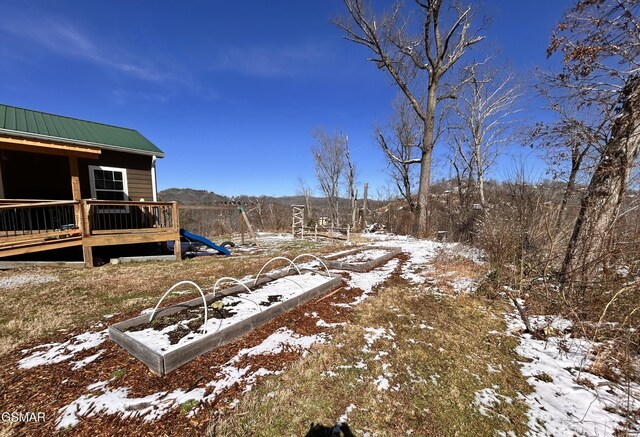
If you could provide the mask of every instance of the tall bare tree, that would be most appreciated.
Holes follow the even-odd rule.
[[[635,159],[640,149],[640,34],[640,2],[636,0],[579,0],[565,15],[552,39],[548,53],[563,52],[564,70],[558,78],[583,104],[601,108],[603,116],[613,108],[617,116],[604,122],[610,133],[580,206],[578,217],[566,251],[561,273],[565,282],[578,273],[583,280],[591,278],[606,251],[607,237],[616,221]]]
[[[463,163],[470,181],[473,185],[482,209],[486,208],[484,185],[486,174],[509,143],[514,140],[513,124],[516,120],[514,115],[521,111],[516,105],[521,93],[521,85],[510,74],[502,77],[485,61],[481,63],[474,63],[465,69],[463,82],[464,86],[460,89],[455,107],[455,115],[449,129],[455,153]]]
[[[350,205],[351,227],[354,228],[357,226],[358,212],[358,202],[357,197],[358,195],[356,185],[356,169],[354,164],[351,159],[350,151],[347,137],[345,137],[345,162],[346,166],[344,175],[347,188],[347,193],[350,200]]]
[[[311,188],[307,184],[303,177],[298,177],[298,195],[304,196],[307,218],[314,218],[314,212],[312,208],[311,200],[312,192]]]
[[[329,205],[331,222],[339,227],[339,197],[340,179],[343,173],[345,166],[345,150],[347,142],[346,136],[340,131],[329,133],[321,129],[317,129],[313,134],[315,141],[311,149],[317,178],[321,189],[325,195]]]
[[[406,202],[409,211],[413,212],[415,208],[412,197],[415,178],[414,166],[422,161],[418,156],[421,146],[422,135],[420,122],[405,98],[395,101],[393,118],[389,124],[388,133],[383,132],[382,128],[376,128],[376,139],[380,148],[385,154],[391,176],[400,194]]]
[[[435,144],[438,104],[451,96],[442,85],[444,76],[472,46],[482,40],[471,28],[471,8],[451,3],[447,9],[444,0],[414,0],[412,9],[404,9],[402,3],[397,3],[388,11],[378,16],[365,0],[343,0],[349,15],[336,21],[337,26],[344,31],[346,39],[366,47],[374,54],[370,59],[379,68],[386,71],[405,96],[422,123],[421,160],[418,194],[418,235],[423,236],[427,233],[428,203],[433,149]]]

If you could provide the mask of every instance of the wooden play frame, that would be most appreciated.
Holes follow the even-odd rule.
[[[314,272],[327,277],[326,282],[308,290],[302,294],[282,302],[275,303],[262,311],[244,320],[212,333],[206,334],[183,345],[164,353],[156,351],[124,332],[129,328],[149,322],[149,314],[141,315],[113,325],[108,328],[109,338],[148,366],[151,371],[161,376],[165,375],[201,355],[227,343],[258,327],[274,318],[278,315],[298,306],[305,302],[340,286],[342,280],[341,276],[308,269],[303,270],[307,272]],[[203,306],[203,298],[199,296],[191,300],[164,308],[156,312],[155,318],[173,314],[188,308],[197,308]],[[234,295],[246,291],[245,286],[237,285],[218,292],[215,296],[211,294],[204,296],[207,305],[226,296]],[[261,277],[255,285],[251,279],[243,284],[250,288],[256,285],[261,285],[286,276],[290,273],[287,271]]]

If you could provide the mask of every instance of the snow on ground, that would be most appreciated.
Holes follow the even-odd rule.
[[[54,343],[46,344],[22,351],[25,355],[31,352],[31,354],[21,359],[18,364],[18,368],[28,369],[42,365],[46,365],[58,363],[68,360],[78,353],[98,346],[104,342],[108,336],[107,329],[97,332],[87,332],[73,337],[68,341],[61,343]]]
[[[457,243],[443,243],[427,240],[420,240],[413,237],[381,234],[362,234],[371,241],[371,245],[399,246],[402,250],[409,258],[402,268],[402,277],[407,280],[416,284],[424,284],[427,277],[433,270],[431,264],[438,254],[444,252],[455,254],[467,257],[475,261],[478,255],[474,252]]]
[[[73,365],[72,370],[77,370],[93,362],[99,358],[105,351],[103,348],[102,350],[100,350],[95,354],[85,358],[81,360],[72,362]]]
[[[56,281],[59,279],[56,275],[44,274],[23,273],[25,274],[18,274],[1,278],[0,279],[0,289],[10,289],[30,284],[41,284]]]
[[[221,392],[235,385],[245,386],[245,391],[250,390],[257,378],[274,372],[262,368],[253,370],[250,365],[243,367],[236,367],[242,358],[257,355],[275,355],[285,350],[307,350],[315,343],[324,343],[324,337],[320,335],[301,336],[285,328],[280,328],[255,347],[243,349],[235,356],[218,368],[216,378],[208,383],[204,387],[186,391],[179,389],[169,392],[164,391],[137,398],[128,396],[129,390],[126,386],[112,389],[108,387],[109,381],[101,381],[87,387],[88,392],[66,406],[60,409],[56,425],[57,429],[76,426],[83,417],[91,417],[101,414],[118,414],[123,418],[139,417],[146,421],[157,420],[171,409],[176,408],[188,401],[203,403],[214,400]],[[195,409],[188,414],[195,414]]]
[[[399,264],[399,259],[392,259],[384,265],[366,273],[353,272],[349,272],[350,278],[346,281],[349,287],[362,289],[363,293],[355,299],[351,303],[342,305],[352,306],[360,303],[369,297],[375,287],[381,284],[387,280]]]
[[[156,420],[162,417],[170,408],[203,395],[204,389],[200,388],[193,389],[189,392],[178,390],[171,392],[160,392],[140,398],[128,398],[129,389],[125,387],[113,389],[104,389],[104,385],[90,389],[90,393],[86,394],[59,410],[61,414],[58,418],[56,424],[57,429],[71,428],[76,425],[82,417],[93,417],[100,413],[107,414],[120,414],[123,419],[141,417],[146,421]],[[102,391],[101,395],[96,393]]]
[[[452,286],[456,294],[466,294],[475,292],[478,286],[478,282],[473,279],[462,277],[463,278],[458,278],[450,282],[451,286]]]
[[[259,345],[252,348],[243,349],[238,353],[236,361],[241,357],[245,356],[249,357],[259,355],[274,355],[282,352],[285,347],[296,349],[309,350],[314,343],[323,343],[323,337],[318,335],[300,336],[287,329],[279,328]]]
[[[592,362],[594,344],[584,339],[572,338],[566,333],[572,327],[569,321],[557,318],[537,317],[530,321],[537,327],[541,327],[550,335],[546,341],[538,340],[526,334],[522,335],[516,352],[526,360],[522,364],[522,372],[535,391],[523,397],[530,408],[529,415],[530,435],[579,436],[593,436],[612,435],[624,418],[616,412],[621,407],[640,409],[640,388],[636,383],[630,386],[631,394],[621,386],[586,372]],[[215,368],[216,376],[203,387],[187,391],[180,389],[155,393],[142,397],[129,397],[129,388],[109,388],[110,381],[100,381],[87,387],[87,392],[60,410],[57,424],[58,428],[72,427],[83,418],[103,414],[119,414],[122,418],[140,417],[146,420],[155,420],[187,401],[197,401],[201,405],[214,400],[228,388],[239,385],[247,391],[253,387],[258,377],[279,372],[240,364],[244,357],[266,354],[276,354],[291,348],[306,351],[315,343],[325,341],[322,335],[302,336],[282,327],[255,347],[242,350],[222,366]],[[416,284],[424,284],[430,272],[430,265],[437,255],[442,252],[466,257],[476,262],[482,262],[482,253],[457,244],[420,241],[410,237],[379,235],[368,235],[371,245],[400,246],[409,257],[402,269],[402,276]],[[99,346],[106,339],[106,331],[82,333],[63,343],[47,344],[23,351],[26,356],[17,365],[23,369],[70,360],[77,353]],[[350,305],[357,304],[371,294],[374,287],[387,280],[400,263],[395,259],[368,273],[346,272],[348,286],[361,289],[365,292]],[[374,347],[379,339],[393,340],[393,329],[371,327],[365,331],[366,350],[383,363],[383,374],[371,377],[378,390],[392,389],[389,379],[393,374],[385,371],[383,360],[386,352]],[[481,414],[487,414],[497,403],[513,401],[498,393],[494,387],[477,391],[474,403]],[[99,350],[92,356],[69,364],[79,369],[97,361],[103,353]],[[464,278],[451,284],[458,291],[472,290],[475,284]],[[261,240],[284,241],[292,239],[289,234],[259,236]],[[509,333],[523,325],[514,314],[508,317]],[[355,407],[351,404],[339,421],[346,421],[348,415]],[[318,326],[333,326],[319,319]],[[420,327],[424,329],[433,329],[424,323]],[[355,367],[367,368],[362,362]],[[434,375],[433,384],[439,383]],[[636,426],[631,433],[640,431]],[[194,414],[198,407],[188,414]],[[490,371],[500,371],[492,367]]]
[[[486,416],[490,416],[495,414],[494,408],[503,402],[512,403],[513,399],[500,394],[496,390],[500,388],[497,386],[490,388],[485,388],[478,391],[475,394],[474,406],[477,408],[479,413]]]
[[[343,256],[338,258],[334,258],[335,261],[343,263],[363,263],[383,256],[389,253],[387,250],[381,249],[366,249],[356,253],[348,255]]]
[[[570,322],[564,319],[544,317],[535,317],[530,321],[537,327],[551,326],[558,335],[548,337],[546,341],[536,339],[528,334],[522,334],[516,352],[527,360],[522,363],[522,373],[535,391],[525,397],[529,410],[530,435],[578,436],[613,436],[616,428],[624,423],[624,418],[615,412],[622,408],[640,409],[640,386],[632,383],[628,388],[587,372],[593,361],[595,343],[583,338],[571,338],[569,334],[562,333],[570,327]],[[508,316],[509,331],[523,329],[525,324],[514,314]],[[640,431],[637,424],[631,433]]]
[[[263,243],[278,242],[291,241],[295,241],[291,233],[282,233],[264,232],[260,232],[256,232],[256,236],[259,240],[261,244]]]

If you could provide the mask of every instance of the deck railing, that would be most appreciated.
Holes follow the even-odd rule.
[[[82,236],[172,231],[178,232],[179,221],[177,205],[173,202],[113,201],[86,200],[78,201],[53,201],[0,199],[0,250],[3,244],[13,244],[14,240],[33,240],[55,238],[63,238],[71,236]]]
[[[177,202],[111,201],[85,200],[77,201],[45,201],[0,199],[0,257],[19,255],[45,250],[57,249],[82,245],[85,266],[90,267],[94,265],[92,247],[103,246],[174,241],[174,254],[177,260],[181,257],[180,249],[179,218]]]
[[[89,231],[89,235],[129,232],[134,231],[139,232],[177,229],[177,206],[171,202],[116,201],[82,200],[85,220]]]
[[[14,201],[2,200],[0,204],[0,238],[12,239],[36,237],[46,237],[51,235],[72,233],[79,228],[76,211],[80,202],[72,201]]]

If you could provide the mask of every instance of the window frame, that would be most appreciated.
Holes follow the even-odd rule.
[[[91,194],[91,198],[95,200],[99,200],[97,197],[97,192],[102,191],[123,192],[125,197],[124,201],[128,200],[129,196],[128,189],[127,169],[125,168],[97,165],[88,165],[89,173],[89,178]],[[123,190],[96,189],[95,178],[95,170],[101,170],[105,171],[118,172],[122,174]],[[100,208],[98,212],[109,213],[128,213],[128,206],[124,206],[121,208]]]

